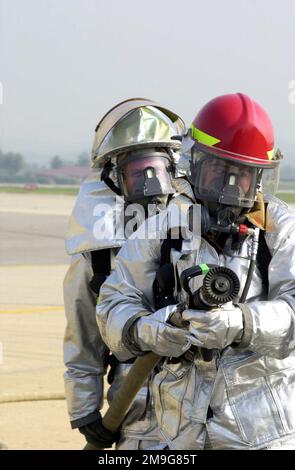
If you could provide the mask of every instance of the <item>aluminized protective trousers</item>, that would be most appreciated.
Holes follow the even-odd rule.
[[[241,344],[215,353],[212,362],[205,362],[198,356],[188,362],[184,357],[177,361],[165,360],[160,370],[153,378],[153,395],[162,442],[172,449],[203,449],[208,438],[213,449],[263,449],[277,446],[293,446],[295,435],[295,273],[295,212],[276,198],[269,197],[266,216],[268,223],[265,239],[271,254],[271,260],[268,271],[269,291],[264,290],[259,270],[255,268],[251,285],[245,303],[240,305],[243,311],[244,329]],[[167,224],[163,213],[154,218],[155,229],[161,227],[158,239],[140,237],[143,227],[126,242],[118,254],[115,269],[101,288],[101,302],[97,309],[97,319],[103,339],[113,353],[121,360],[130,359],[133,355],[128,337],[128,326],[137,318],[155,311],[152,286],[156,271],[159,266],[161,241],[167,232]],[[240,251],[233,251],[230,236],[220,254],[205,238],[192,236],[183,240],[181,252],[172,249],[171,254],[174,267],[179,276],[186,269],[197,264],[204,263],[228,267],[236,273],[241,283],[240,296],[247,277],[251,247],[250,239],[245,238]],[[201,287],[203,277],[196,277],[191,282],[192,292]],[[183,291],[177,293],[179,301],[187,301],[187,294]],[[174,206],[182,206],[181,197],[173,201]]]

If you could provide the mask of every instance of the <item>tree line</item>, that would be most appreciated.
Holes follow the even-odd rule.
[[[19,183],[31,181],[35,181],[40,183],[48,181],[37,174],[40,169],[44,169],[45,165],[40,165],[27,162],[21,153],[11,152],[3,152],[0,148],[0,183],[11,182],[19,182]],[[56,155],[50,159],[49,167],[53,169],[61,168],[69,165],[90,166],[90,157],[88,153],[84,152],[79,154],[74,161],[63,160],[60,156]]]

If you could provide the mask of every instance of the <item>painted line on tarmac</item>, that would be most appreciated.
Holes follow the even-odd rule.
[[[58,235],[46,233],[47,234],[35,232],[30,232],[14,230],[8,231],[10,230],[4,230],[3,232],[2,230],[2,235],[8,234],[19,235],[33,236],[42,238],[46,238],[63,239],[64,241],[64,235]]]
[[[2,264],[1,263],[0,270],[8,269],[25,268],[43,268],[62,267],[66,268],[70,265],[63,263],[56,263],[52,264],[4,264],[6,265]]]
[[[32,210],[34,209],[24,209],[20,210],[19,208],[13,209],[15,208],[5,207],[0,207],[0,213],[3,214],[12,214],[29,215],[38,216],[42,215],[51,216],[56,216],[67,217],[69,218],[73,209],[72,208],[68,209],[61,210],[58,212],[54,210],[50,211],[48,208],[48,210],[38,209]],[[74,207],[74,202],[73,205]]]
[[[23,314],[42,313],[46,313],[60,311],[64,312],[64,307],[62,306],[51,306],[53,307],[39,308],[33,308],[13,309],[0,309],[0,314]]]

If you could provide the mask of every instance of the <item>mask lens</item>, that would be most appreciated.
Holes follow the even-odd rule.
[[[196,196],[202,199],[232,206],[243,207],[251,207],[255,201],[257,181],[257,168],[240,164],[236,162],[222,159],[215,156],[207,154],[203,152],[197,152],[198,163],[196,167],[197,169],[195,177],[195,188]]]
[[[120,177],[121,189],[124,195],[131,201],[145,197],[170,194],[174,192],[172,185],[171,173],[169,167],[169,162],[168,158],[149,156],[148,156],[128,161],[128,157],[120,169]]]

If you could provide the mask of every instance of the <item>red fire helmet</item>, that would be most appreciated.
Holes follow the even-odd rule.
[[[279,156],[274,153],[274,135],[272,123],[267,113],[262,106],[248,96],[242,93],[235,94],[228,94],[217,97],[208,102],[198,113],[191,126],[191,134],[193,138],[200,146],[202,151],[209,152],[226,159],[232,159],[240,163],[262,168],[271,168],[275,166],[279,163]]]

